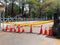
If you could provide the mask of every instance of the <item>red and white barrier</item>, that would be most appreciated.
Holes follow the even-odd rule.
[[[22,29],[22,33],[26,31],[25,30],[23,26]]]
[[[40,25],[39,27],[37,26],[34,27],[34,26],[31,25],[26,29],[26,27],[23,26],[22,28],[20,25],[19,26],[15,26],[15,25],[6,25],[5,28],[4,28],[6,31],[10,31],[10,32],[18,32],[19,33],[21,32],[23,33],[23,32],[30,32],[30,33],[39,33],[39,34],[43,34],[43,35],[52,35],[53,34],[51,26],[49,27],[49,25],[46,25],[46,24],[45,25]],[[38,27],[37,29],[36,27]],[[49,27],[49,29],[47,29]],[[36,29],[35,28],[36,28]]]
[[[19,33],[21,29],[20,30],[20,26],[18,26],[18,33]]]

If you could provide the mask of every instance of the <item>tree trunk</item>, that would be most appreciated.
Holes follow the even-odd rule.
[[[7,4],[6,2],[5,13],[5,17],[7,17]]]
[[[32,17],[31,12],[31,5],[29,3],[29,13],[30,19]]]
[[[14,3],[12,0],[12,6],[11,13],[12,17],[14,14],[13,9],[14,5],[13,7]]]
[[[22,17],[24,14],[24,3],[22,3]]]

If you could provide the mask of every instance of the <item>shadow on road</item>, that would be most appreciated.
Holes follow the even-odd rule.
[[[60,41],[60,37],[55,36],[51,36],[47,35],[46,37],[55,39],[59,39]]]
[[[31,34],[40,35],[42,34],[37,33],[33,33],[27,32],[23,32],[25,34]],[[21,33],[16,32],[19,34],[22,34],[22,31]]]

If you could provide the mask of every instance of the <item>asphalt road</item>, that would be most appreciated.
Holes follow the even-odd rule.
[[[35,33],[17,33],[5,32],[0,32],[0,45],[56,45],[60,45],[59,43],[60,41],[60,39],[57,39],[51,36],[43,35],[42,35]]]

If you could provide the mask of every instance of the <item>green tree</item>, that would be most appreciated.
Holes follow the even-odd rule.
[[[40,4],[39,4],[37,0],[30,0],[28,1],[27,1],[29,5],[29,16],[32,17],[34,17],[32,16],[37,14],[37,12],[38,8]]]
[[[20,13],[19,10],[19,6],[15,4],[13,4],[14,5],[13,8],[13,14],[15,15],[11,15],[12,9],[12,3],[11,2],[8,6],[8,10],[7,8],[8,12],[7,11],[8,15],[6,16],[12,16],[13,17],[19,14]]]
[[[54,4],[56,4],[55,0],[46,0],[42,2],[39,3],[41,4],[39,8],[40,13],[39,16],[42,17],[43,15],[44,13],[44,16],[47,10],[51,10],[53,7],[54,9],[56,5]],[[52,7],[52,5],[53,5],[53,6]],[[48,11],[48,12],[49,12],[50,11]]]
[[[36,16],[39,17],[43,17],[44,15],[53,15],[56,8],[56,0],[43,0],[41,3],[40,0],[29,0],[27,1],[29,5],[29,16],[32,17]],[[50,14],[50,13],[51,13],[52,14]]]
[[[24,10],[25,6],[27,4],[29,5],[29,13],[27,13],[28,17],[39,17],[40,18],[40,17],[44,17],[44,16],[50,17],[56,13],[57,5],[58,3],[57,2],[60,2],[56,0],[42,0],[42,3],[41,0],[20,0],[18,1],[18,0],[16,0],[19,3],[19,6],[17,6],[14,4],[14,7],[13,7],[14,9],[13,10],[15,10],[15,11],[13,11],[14,15],[12,15],[13,16],[18,14],[18,12],[22,14],[23,17],[24,13],[26,13]],[[9,12],[8,14],[11,15],[10,13],[12,12]],[[17,12],[15,13],[16,10]],[[10,9],[8,9],[10,11]],[[22,8],[20,9],[20,8]],[[22,11],[21,10],[22,9]],[[11,4],[10,4],[11,5]],[[8,6],[9,7],[9,6]],[[12,7],[12,6],[11,7]],[[16,6],[16,7],[15,6]],[[15,8],[16,8],[16,9]]]

